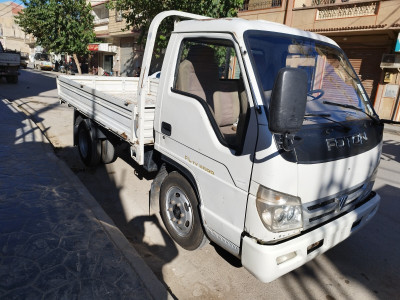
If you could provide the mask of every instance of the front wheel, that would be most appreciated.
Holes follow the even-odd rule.
[[[207,239],[204,234],[201,224],[198,208],[198,201],[195,193],[189,182],[181,175],[177,172],[171,172],[165,179],[162,184],[160,192],[160,210],[162,219],[171,237],[182,247],[187,250],[195,250],[203,246]]]

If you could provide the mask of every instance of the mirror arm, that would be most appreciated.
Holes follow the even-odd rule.
[[[289,152],[293,150],[294,150],[295,147],[301,143],[302,139],[299,137],[289,133],[284,133],[286,134],[282,135],[282,147],[284,151]]]
[[[400,121],[394,121],[386,119],[380,119],[380,123],[383,124],[395,124],[400,125]]]

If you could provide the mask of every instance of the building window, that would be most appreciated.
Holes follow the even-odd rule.
[[[265,9],[281,7],[282,5],[282,0],[246,0],[248,1],[244,1],[243,8],[242,7],[241,11],[247,11]]]

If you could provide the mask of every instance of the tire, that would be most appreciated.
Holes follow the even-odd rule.
[[[15,76],[8,76],[6,77],[7,83],[11,83],[15,84],[18,83],[18,77],[17,75]]]
[[[195,193],[189,182],[181,175],[177,172],[171,172],[165,179],[162,184],[160,192],[160,211],[162,220],[170,235],[175,241],[178,244],[186,250],[195,250],[203,246],[207,239],[206,238],[203,231],[199,214],[198,201]]]
[[[106,139],[101,141],[101,159],[104,164],[108,164],[113,162],[116,160],[117,156],[117,152],[114,146],[109,140]]]
[[[91,167],[98,165],[101,159],[101,141],[97,139],[95,127],[91,124],[92,122],[88,119],[84,119],[79,123],[78,130],[78,147],[80,156],[85,165]]]

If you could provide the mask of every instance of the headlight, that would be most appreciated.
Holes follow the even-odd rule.
[[[302,211],[301,204],[301,199],[297,197],[271,190],[260,185],[257,194],[257,199],[256,204],[258,213],[265,227],[272,232],[279,232],[297,229],[303,227]]]

